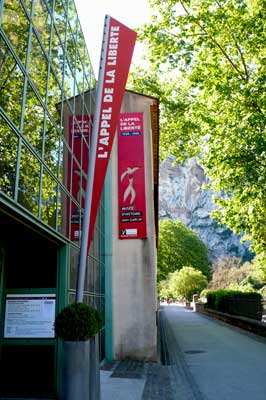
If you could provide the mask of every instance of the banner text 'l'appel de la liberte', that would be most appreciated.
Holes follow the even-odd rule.
[[[101,196],[113,142],[117,126],[121,106],[124,95],[126,83],[137,34],[133,31],[111,17],[108,17],[107,21],[108,29],[108,35],[103,47],[103,53],[105,56],[101,63],[100,69],[104,73],[99,88],[100,92],[100,101],[98,106],[96,103],[95,118],[98,124],[97,129],[98,134],[95,158],[95,170],[93,180],[92,191],[93,195],[90,216],[90,223],[88,239],[88,247],[91,241]],[[98,88],[97,90],[97,99],[98,97]]]

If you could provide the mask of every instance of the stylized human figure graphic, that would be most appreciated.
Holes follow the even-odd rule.
[[[75,170],[74,173],[76,173],[79,177],[79,190],[77,194],[77,200],[78,200],[81,205],[82,203],[82,199],[85,199],[85,193],[86,195],[85,191],[82,186],[82,172]]]
[[[136,192],[133,186],[133,183],[134,179],[132,175],[141,167],[136,167],[130,168],[132,167],[127,167],[127,169],[122,173],[120,178],[121,182],[123,181],[126,176],[128,176],[128,181],[129,183],[124,193],[123,199],[124,203],[128,197],[131,196],[130,203],[131,204],[133,203],[136,197]]]

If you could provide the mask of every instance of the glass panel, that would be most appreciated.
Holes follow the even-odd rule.
[[[52,11],[54,0],[43,0],[43,2],[45,2],[49,10]]]
[[[59,83],[62,84],[63,78],[64,58],[64,54],[62,45],[59,38],[54,28],[53,32],[52,47],[51,52],[52,62],[53,68],[57,76]]]
[[[76,78],[78,89],[79,94],[82,96],[83,92],[83,88],[84,74],[83,66],[79,63],[81,62],[77,62],[76,71]]]
[[[65,170],[63,163],[64,158],[63,157],[63,144],[61,139],[60,143],[59,154],[59,163],[58,168],[59,166],[58,174],[58,178],[61,183],[63,183],[63,173]]]
[[[12,198],[14,194],[16,168],[17,154],[18,138],[5,121],[0,117],[0,190]]]
[[[88,260],[86,270],[85,283],[85,287],[84,285],[85,290],[89,292],[94,293],[95,289],[95,273],[96,273],[95,269],[96,263],[93,259],[94,258],[89,257]]]
[[[72,195],[79,204],[81,204],[82,199],[85,197],[85,193],[82,187],[82,175],[83,175],[80,167],[78,163],[73,158],[73,164],[72,183]]]
[[[48,172],[44,169],[43,173],[42,186],[42,196],[41,213],[41,217],[44,222],[54,228],[56,227],[56,215],[57,193],[57,185],[56,181],[52,178]]]
[[[63,184],[70,190],[70,182],[72,163],[71,154],[67,145],[65,141],[65,139],[62,139],[61,145],[63,146]]]
[[[86,47],[85,49],[85,56],[84,60],[85,74],[85,85],[84,89],[85,91],[91,89],[95,86],[95,81],[93,72],[92,67],[87,49]]]
[[[31,8],[33,1],[31,0],[22,0],[24,3],[30,15],[31,9]]]
[[[26,51],[28,43],[29,22],[23,8],[18,0],[4,0],[4,6],[2,22],[2,26],[5,33],[10,41],[22,63],[25,64],[26,58]]]
[[[81,225],[82,211],[80,207],[78,206],[76,202],[72,201],[71,210],[71,224],[70,231],[71,229],[70,235],[70,239],[75,242],[79,242],[79,241],[81,234]]]
[[[58,216],[57,227],[58,231],[62,233],[62,234],[67,237],[69,236],[70,224],[70,220],[69,222],[70,216],[70,201],[69,197],[65,191],[61,188],[60,187],[59,197]]]
[[[61,86],[63,81],[64,59],[64,54],[62,45],[59,38],[54,28],[53,32],[52,47],[51,51],[52,63],[53,69],[57,77],[59,83],[60,83]]]
[[[84,61],[84,54],[86,45],[85,44],[84,38],[81,27],[79,21],[77,21],[77,29],[76,40],[76,44],[78,55],[80,62],[81,65],[83,65]]]
[[[51,70],[50,74],[48,86],[48,98],[47,105],[49,113],[50,113],[56,122],[60,123],[61,115],[60,111],[61,107],[61,104],[62,92],[57,80],[54,75],[52,71]]]
[[[68,302],[69,304],[73,304],[75,301],[75,294],[73,293],[69,293],[68,298]]]
[[[101,294],[105,294],[105,273],[104,264],[100,264],[100,284],[99,291]]]
[[[70,260],[69,283],[69,289],[75,290],[76,288],[77,271],[78,265],[79,251],[77,248],[73,247],[71,247],[70,252]]]
[[[41,38],[43,46],[44,46],[47,52],[49,51],[50,31],[51,27],[51,19],[46,6],[43,0],[35,0],[34,3],[34,13],[33,20],[35,27],[39,34]]]
[[[21,105],[23,86],[23,75],[18,65],[5,44],[3,40],[0,35],[0,105],[15,125],[19,127],[20,122],[21,110]]]
[[[72,71],[73,75],[75,75],[76,61],[76,43],[71,30],[69,27],[67,35],[67,57],[69,65]]]
[[[33,32],[31,43],[31,49],[29,65],[29,74],[33,82],[34,82],[43,101],[45,101],[46,88],[47,74],[47,61],[45,56],[41,48],[38,40],[35,34]]]
[[[66,19],[65,8],[64,6],[66,2],[63,0],[56,0],[55,3],[54,15],[54,19],[56,27],[56,29],[61,38],[62,42],[63,44],[65,40],[66,26]]]
[[[26,97],[25,112],[24,116],[23,133],[24,137],[29,141],[34,148],[39,154],[41,157],[42,151],[43,128],[44,116],[44,110],[31,87],[28,85]]]
[[[57,175],[58,163],[60,140],[60,136],[56,128],[51,121],[47,117],[46,124],[45,144],[45,148],[44,159],[47,165],[51,171],[56,177]]]
[[[22,206],[26,208],[34,214],[38,215],[40,176],[40,164],[31,152],[23,145],[22,147],[20,163],[19,191],[18,197],[18,201]]]
[[[92,253],[94,257],[98,259],[99,257],[99,235],[97,227],[98,225],[98,216],[96,222],[95,226],[96,228],[95,230],[94,228],[93,243],[93,253]]]
[[[75,114],[73,111],[73,102],[71,98],[69,102],[69,97],[65,97],[64,95],[63,99],[64,109],[64,115],[67,116]]]
[[[69,1],[68,10],[68,19],[71,29],[73,33],[74,35],[76,31],[77,15],[74,3],[74,1],[72,0]]]
[[[66,62],[65,65],[64,85],[64,93],[67,98],[74,96],[74,81],[71,69],[68,62]]]

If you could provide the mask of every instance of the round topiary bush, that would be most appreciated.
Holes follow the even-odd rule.
[[[85,341],[92,337],[99,331],[101,327],[103,322],[103,318],[101,314],[94,308],[82,303],[75,303],[67,306],[56,316],[54,325],[55,331],[56,336],[63,339],[65,341]]]

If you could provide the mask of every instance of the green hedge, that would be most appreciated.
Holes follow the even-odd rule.
[[[222,312],[230,314],[244,316],[252,319],[261,320],[262,316],[262,297],[259,293],[251,292],[246,292],[227,290],[218,290],[213,292],[209,292],[207,295],[207,300],[206,307],[212,309]]]
[[[103,323],[103,316],[94,308],[83,303],[74,303],[69,305],[68,305],[56,316],[54,325],[56,337],[60,337],[62,339],[66,341],[85,341],[94,336],[100,330]]]

